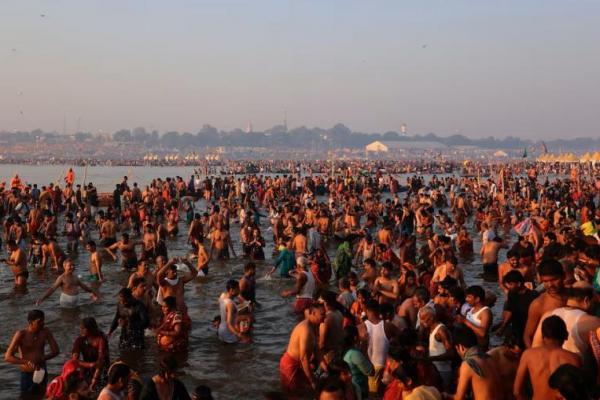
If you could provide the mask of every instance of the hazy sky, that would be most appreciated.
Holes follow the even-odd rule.
[[[244,128],[250,119],[256,131],[281,123],[286,109],[290,126],[329,127],[341,121],[353,130],[369,132],[399,131],[404,121],[410,133],[462,134],[473,137],[514,135],[531,138],[549,138],[600,135],[600,1],[538,0],[491,1],[319,0],[175,1],[5,0],[0,3],[0,129],[41,129],[62,131],[65,113],[68,131],[108,131],[139,126],[160,130],[197,131],[205,122],[223,129]]]

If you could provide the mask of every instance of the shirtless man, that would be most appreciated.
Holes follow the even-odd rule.
[[[321,298],[324,304],[326,313],[325,319],[319,327],[319,333],[318,337],[319,341],[319,351],[321,355],[331,352],[338,356],[342,356],[344,334],[343,325],[344,316],[342,314],[336,307],[337,303],[336,294],[331,291],[327,291],[322,294]]]
[[[516,270],[520,272],[524,278],[526,283],[529,282],[526,286],[530,289],[534,289],[532,283],[534,279],[534,274],[530,267],[526,265],[520,264],[519,258],[519,254],[513,250],[509,250],[507,254],[507,260],[499,266],[498,273],[498,277],[500,286],[506,295],[509,289],[503,282],[504,276],[512,270]]]
[[[38,306],[46,299],[53,294],[56,289],[61,288],[61,293],[59,303],[62,307],[76,307],[78,304],[78,300],[79,288],[80,288],[87,292],[91,293],[91,296],[94,301],[98,299],[97,293],[92,289],[83,283],[74,273],[74,267],[71,260],[67,258],[63,263],[64,272],[57,278],[55,282],[36,303]]]
[[[122,233],[122,239],[107,247],[105,249],[111,256],[115,262],[117,257],[114,251],[120,251],[122,259],[121,262],[121,270],[123,271],[135,269],[138,263],[135,248],[136,245],[143,245],[143,242],[135,242],[131,241],[128,233]]]
[[[42,235],[41,239],[42,243],[42,256],[41,267],[45,269],[49,259],[51,264],[51,268],[55,271],[58,271],[66,257],[64,253],[57,243],[55,238],[48,238]]]
[[[194,247],[197,247],[197,268],[199,276],[207,276],[209,271],[209,263],[210,259],[205,247],[202,241],[197,241],[196,239]]]
[[[320,325],[325,319],[325,310],[323,306],[317,302],[309,306],[308,311],[304,320],[296,325],[291,334],[288,346],[280,361],[280,378],[283,389],[289,392],[295,392],[311,388],[316,388],[316,381],[311,364],[316,353],[317,335],[317,330]]]
[[[387,303],[395,305],[399,297],[399,286],[396,279],[391,279],[390,277],[392,266],[390,262],[385,262],[381,265],[380,272],[380,276],[376,278],[373,284],[373,288],[374,296],[378,296],[379,302],[380,304]]]
[[[116,232],[117,228],[113,220],[107,217],[102,223],[100,227],[100,242],[103,247],[109,247],[116,242]]]
[[[494,238],[486,242],[482,245],[480,253],[482,258],[483,270],[484,274],[494,274],[494,275],[498,273],[498,255],[500,250],[508,248],[508,244],[507,246],[500,237],[494,237]]]
[[[156,254],[156,250],[158,239],[153,224],[147,223],[144,227],[143,244],[142,259],[151,262],[155,261]]]
[[[28,313],[28,324],[27,328],[17,331],[13,337],[9,346],[5,354],[5,361],[12,364],[19,365],[21,370],[20,387],[21,393],[24,394],[40,392],[44,387],[47,381],[46,366],[46,361],[56,357],[59,353],[59,347],[49,329],[44,326],[45,314],[40,310],[33,310]],[[41,382],[37,384],[33,382],[34,371],[43,370],[44,374]],[[50,347],[50,353],[46,354],[45,350],[46,342]],[[14,356],[17,351],[19,356]]]
[[[290,239],[289,248],[295,252],[295,257],[299,257],[307,254],[307,239],[303,232],[298,228],[294,227],[292,228],[293,236],[291,240]]]
[[[173,258],[167,263],[161,266],[157,273],[156,280],[159,286],[157,298],[157,302],[162,305],[162,299],[172,296],[175,297],[178,311],[186,312],[186,308],[184,300],[184,285],[197,277],[198,271],[186,260],[179,258]],[[178,276],[176,263],[181,262],[189,269],[190,274],[182,277]],[[161,263],[161,265],[163,261],[161,255]]]
[[[192,245],[195,250],[198,243],[202,243],[204,236],[204,230],[203,225],[201,219],[201,215],[198,213],[194,214],[194,218],[191,223],[188,232],[188,243]]]
[[[458,354],[463,360],[460,366],[456,394],[452,396],[446,394],[445,399],[462,400],[466,398],[470,387],[475,400],[490,400],[501,399],[501,394],[498,389],[504,383],[500,381],[500,376],[495,363],[489,356],[478,347],[478,341],[477,337],[472,330],[463,325],[457,325],[453,336],[455,349]]]
[[[98,254],[95,242],[90,240],[86,243],[86,248],[90,253],[90,260],[89,273],[88,280],[94,284],[98,285],[104,281],[104,277],[102,271],[102,261],[100,255]]]
[[[149,291],[156,283],[156,278],[153,272],[149,268],[147,262],[143,260],[140,260],[137,265],[137,270],[132,273],[129,278],[128,282],[127,287],[132,288],[133,286],[133,281],[137,278],[143,278],[146,285]]]
[[[545,313],[564,306],[567,300],[564,288],[564,271],[560,262],[550,259],[542,261],[538,268],[538,274],[545,289],[545,292],[535,299],[531,304],[528,311],[528,317],[523,336],[523,340],[526,348],[530,348],[532,344],[532,340],[540,320]]]
[[[211,240],[210,258],[211,260],[213,256],[213,252],[216,252],[217,258],[221,260],[229,259],[229,250],[230,248],[234,258],[237,257],[230,237],[229,231],[223,227],[223,223],[219,221],[216,226],[216,229],[212,231],[210,236]]]
[[[522,352],[521,344],[519,344],[520,338],[514,334],[510,334],[504,340],[503,345],[493,348],[487,353],[496,365],[499,374],[500,374],[500,382],[514,382],[519,364],[519,362]],[[508,385],[504,385],[497,388],[504,393],[503,394],[502,399],[508,400],[513,399],[512,388]]]
[[[564,342],[568,337],[568,333],[564,322],[559,316],[552,316],[545,319],[542,323],[542,346],[526,350],[523,354],[521,358],[514,383],[513,394],[518,399],[526,399],[527,397],[522,393],[525,385],[525,378],[529,376],[533,390],[533,400],[541,400],[557,398],[557,392],[549,387],[548,382],[550,375],[560,366],[564,364],[570,364],[579,367],[581,363],[580,359],[577,355],[562,348]]]
[[[7,247],[10,253],[8,260],[4,260],[11,269],[14,275],[15,279],[15,285],[18,287],[22,287],[26,286],[28,277],[29,275],[27,267],[27,258],[25,252],[18,246],[14,240],[9,240],[7,243]]]

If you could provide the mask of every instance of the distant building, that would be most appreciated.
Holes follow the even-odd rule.
[[[447,149],[449,147],[440,142],[428,141],[375,141],[365,146],[365,150],[367,154],[372,153],[378,154],[385,153],[389,153],[417,151],[435,150],[437,151]]]

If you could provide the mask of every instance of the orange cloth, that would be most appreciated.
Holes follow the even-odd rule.
[[[308,388],[310,387],[309,382],[302,368],[300,361],[293,358],[286,352],[281,356],[279,368],[281,384],[286,391],[297,391]]]

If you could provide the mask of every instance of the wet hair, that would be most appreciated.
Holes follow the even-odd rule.
[[[467,349],[475,346],[478,344],[477,337],[473,331],[464,324],[456,324],[453,333],[453,341],[454,345],[461,345]]]
[[[521,272],[517,270],[512,270],[505,274],[502,280],[503,284],[512,283],[521,283],[521,284],[525,283],[525,280]]]
[[[163,375],[167,373],[176,372],[178,368],[178,364],[176,358],[172,355],[169,354],[159,360],[158,366],[159,372],[162,376]]]
[[[568,339],[569,334],[567,330],[565,322],[558,316],[553,315],[546,318],[542,323],[542,337],[556,340],[562,344],[562,343]]]
[[[394,268],[393,267],[391,263],[392,262],[386,261],[387,262],[383,262],[381,266],[382,269],[388,269],[386,270],[390,271]]]
[[[513,258],[519,258],[519,252],[514,249],[512,249],[507,252],[507,257],[508,259]]]
[[[126,300],[131,300],[132,298],[132,292],[130,288],[125,287],[125,288],[120,289],[118,293],[119,296],[123,296]]]
[[[27,320],[28,322],[32,322],[36,320],[44,319],[45,317],[45,315],[43,311],[36,309],[32,310],[27,314]]]
[[[370,299],[366,302],[365,307],[366,310],[374,312],[378,314],[380,310],[380,308],[379,304],[376,300],[372,299]]]
[[[411,360],[411,361],[404,362],[393,371],[393,376],[402,382],[403,384],[408,385],[410,384],[411,387],[419,386],[418,369],[415,362]]]
[[[480,299],[480,303],[485,301],[485,291],[481,286],[477,285],[473,285],[473,286],[468,287],[465,292],[466,295],[471,295]]]
[[[454,278],[448,275],[440,282],[440,286],[445,289],[447,290],[458,285],[458,281]]]
[[[87,243],[87,245],[93,248],[97,247],[96,246],[96,244],[93,240],[89,240]]]
[[[324,312],[324,308],[323,304],[317,302],[313,302],[308,308],[310,314],[311,313],[318,309]]]
[[[256,267],[255,263],[251,262],[249,262],[245,264],[244,268],[244,272],[246,272],[252,269],[256,270]]]
[[[430,295],[426,288],[421,287],[417,287],[414,292],[413,296],[417,297],[419,299],[424,303],[428,303],[430,299]]]
[[[123,234],[122,232],[122,238],[126,240],[130,240],[128,239],[130,238],[128,233],[124,232]]]
[[[102,332],[99,328],[95,319],[96,318],[90,317],[86,317],[81,320],[81,325],[93,336],[99,337],[104,336]]]
[[[226,289],[227,291],[235,289],[239,289],[239,282],[235,280],[231,279],[232,280],[228,280],[226,284]]]
[[[362,288],[357,290],[357,298],[360,296],[358,295],[362,296],[367,302],[371,297],[371,293],[368,289]]]
[[[108,384],[117,384],[120,379],[126,380],[129,376],[131,372],[130,367],[126,364],[122,362],[116,362],[109,367],[108,374]]]
[[[17,245],[15,241],[16,240],[11,239],[6,242],[7,246],[12,248],[17,247]]]
[[[319,394],[326,393],[335,393],[340,391],[344,392],[345,385],[340,379],[339,377],[335,376],[329,376],[319,381],[317,385],[317,391]]]
[[[169,310],[173,310],[176,309],[176,298],[173,296],[169,296],[163,299],[164,303],[164,305],[168,307]]]
[[[538,267],[538,274],[541,276],[549,276],[564,277],[564,270],[561,263],[559,261],[552,259],[543,259],[540,263]]]
[[[559,391],[562,396],[567,400],[585,400],[591,398],[587,390],[586,382],[584,378],[585,374],[583,370],[573,365],[565,363],[558,367],[549,377],[548,384],[552,389]]]

